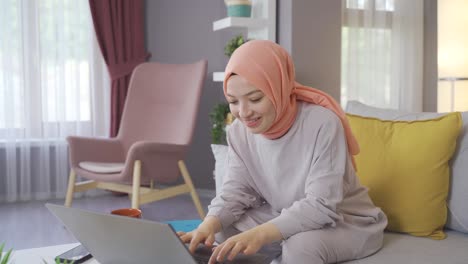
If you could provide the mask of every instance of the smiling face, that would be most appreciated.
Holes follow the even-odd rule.
[[[260,90],[255,87],[242,77],[238,75],[233,75],[228,79],[226,91],[231,113],[237,118],[254,134],[260,134],[266,132],[271,127],[275,120],[276,116],[276,112],[274,106],[268,97]]]

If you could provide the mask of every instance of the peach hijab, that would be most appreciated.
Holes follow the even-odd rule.
[[[319,90],[302,85],[295,81],[295,72],[292,60],[287,51],[277,44],[271,41],[265,40],[251,40],[239,47],[232,55],[226,67],[223,86],[225,97],[228,82],[231,75],[234,73],[241,76],[257,88],[261,90],[272,102],[276,110],[276,119],[270,129],[262,135],[270,139],[275,139],[284,135],[294,123],[297,112],[297,100],[319,105],[332,110],[340,119],[344,128],[347,140],[348,149],[351,155],[357,155],[359,152],[359,146],[352,132],[348,121],[344,112],[338,103],[329,95]]]

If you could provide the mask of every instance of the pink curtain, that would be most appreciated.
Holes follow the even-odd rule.
[[[144,21],[144,16],[143,12],[144,0],[89,0],[93,22],[98,42],[105,61],[107,65],[111,80],[111,115],[110,134],[112,138],[118,134],[119,127],[128,87],[131,74],[134,68],[139,64],[147,60],[152,55],[145,50]]]

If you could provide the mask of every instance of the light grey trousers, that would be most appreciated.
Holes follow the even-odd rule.
[[[345,222],[337,222],[336,226],[327,228],[303,232],[294,235],[285,240],[268,245],[263,247],[260,252],[277,258],[271,263],[280,264],[317,264],[336,263],[365,257],[374,253],[381,248],[383,240],[383,232],[375,232],[375,227],[371,228],[367,228],[368,225],[361,226],[354,224],[352,225]],[[266,222],[266,218],[272,217],[265,215],[265,211],[249,210],[239,220],[216,235],[216,240],[219,244],[232,236]],[[383,223],[381,229],[385,227],[386,223]]]

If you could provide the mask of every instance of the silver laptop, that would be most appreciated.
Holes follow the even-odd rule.
[[[100,264],[126,264],[130,263],[149,264],[189,264],[208,263],[208,261],[211,250],[200,247],[192,257],[185,244],[179,239],[172,227],[168,224],[133,218],[115,215],[99,213],[89,211],[75,208],[68,208],[63,206],[52,204],[46,204],[46,206],[56,217],[60,219],[67,228],[75,237],[93,256]],[[260,254],[256,254],[251,256],[240,255],[233,261],[224,263],[270,263],[271,258],[265,255]]]

